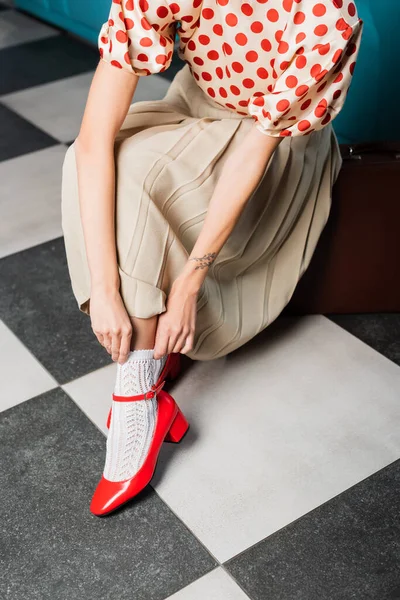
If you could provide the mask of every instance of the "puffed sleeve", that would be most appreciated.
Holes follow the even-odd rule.
[[[286,30],[277,33],[279,43],[278,52],[280,58],[271,61],[270,66],[275,82],[270,85],[266,93],[255,93],[250,99],[248,106],[249,113],[256,121],[256,127],[263,133],[274,137],[306,135],[315,130],[319,130],[336,117],[342,108],[353,75],[360,44],[363,26],[363,21],[358,17],[354,3],[346,0],[325,0],[318,3],[300,0],[291,4],[291,12]]]
[[[165,71],[170,65],[173,54],[176,28],[176,22],[168,2],[163,0],[112,0],[108,20],[102,25],[98,37],[98,46],[101,59],[116,67],[140,76],[144,76]]]

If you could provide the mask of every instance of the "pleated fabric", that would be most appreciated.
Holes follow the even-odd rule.
[[[176,74],[163,100],[133,102],[115,141],[115,192],[116,245],[122,297],[129,315],[146,318],[165,312],[167,295],[175,278],[179,275],[199,235],[214,188],[229,155],[238,147],[254,123],[254,118],[240,115],[220,106],[200,89],[186,65]],[[309,135],[284,138],[266,166],[264,174],[246,206],[235,228],[210,268],[198,295],[195,346],[187,355],[194,360],[208,360],[224,356],[245,343],[270,324],[288,303],[299,280],[309,264],[317,242],[328,218],[331,205],[332,187],[340,171],[342,161],[336,136],[330,123]],[[62,169],[62,225],[71,284],[79,309],[90,315],[90,278],[80,217],[75,150],[73,143],[67,150]]]

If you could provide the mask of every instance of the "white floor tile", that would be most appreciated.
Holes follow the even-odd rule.
[[[217,568],[194,582],[180,591],[171,596],[166,600],[250,600],[244,592],[222,568]]]
[[[56,81],[48,84],[38,86],[3,96],[1,101],[7,106],[27,119],[59,141],[66,142],[72,141],[78,135],[91,82],[93,78],[93,72],[90,72]],[[155,75],[140,78],[134,97],[134,101],[161,99],[165,95],[170,83],[166,79]]]
[[[191,423],[191,428],[180,445],[164,444],[152,483],[161,497],[198,537],[218,560],[225,561],[398,458],[400,451],[400,368],[324,317],[315,316],[302,319],[279,335],[266,332],[235,353],[215,361],[198,362],[174,388],[172,393]]]
[[[114,363],[109,365],[62,386],[64,390],[101,431],[106,435],[106,421],[112,400],[112,394],[115,382],[117,365]]]
[[[57,383],[51,376],[10,330],[6,326],[1,320],[0,323],[0,412],[49,390],[57,387]]]
[[[0,12],[0,49],[10,47],[19,44],[33,41],[55,35],[59,35],[59,31],[37,20],[33,19],[28,16],[13,10],[5,10]]]
[[[1,199],[0,242],[0,258],[4,256],[50,240],[62,235],[61,222],[61,180],[62,164],[67,148],[63,144],[4,161],[0,163]]]

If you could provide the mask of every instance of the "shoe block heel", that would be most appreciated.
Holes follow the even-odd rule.
[[[177,443],[180,442],[188,430],[189,428],[189,424],[182,412],[178,408],[178,412],[165,438],[165,441]]]

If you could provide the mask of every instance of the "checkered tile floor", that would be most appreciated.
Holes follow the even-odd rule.
[[[79,312],[71,292],[60,225],[60,170],[67,147],[77,134],[90,82],[98,59],[97,49],[5,5],[0,5],[0,170],[1,192],[0,248],[0,436],[1,544],[0,597],[9,600],[290,600],[393,600],[400,597],[400,344],[400,315],[315,316],[298,319],[282,318],[242,348],[218,361],[189,363],[171,390],[192,425],[182,444],[163,446],[152,485],[123,510],[103,520],[90,515],[88,505],[105,460],[105,423],[116,366],[93,337],[87,316]],[[180,64],[179,59],[164,75],[141,79],[135,99],[161,99]]]

